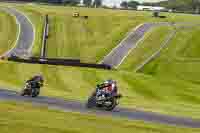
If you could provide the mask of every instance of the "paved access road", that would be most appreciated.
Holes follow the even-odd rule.
[[[32,103],[36,106],[38,105],[42,105],[47,106],[51,109],[58,109],[63,111],[72,112],[78,112],[86,114],[93,114],[101,116],[102,115],[110,116],[115,117],[120,117],[135,120],[142,120],[148,122],[160,123],[170,125],[187,127],[196,128],[200,128],[200,120],[195,120],[188,118],[175,117],[171,116],[163,115],[155,113],[142,111],[132,109],[120,108],[120,107],[111,112],[99,110],[93,109],[95,110],[90,110],[85,107],[85,103],[84,103],[77,101],[67,101],[62,99],[40,96],[36,98],[24,97],[20,96],[16,91],[11,91],[3,89],[0,89],[0,100],[5,101],[27,102]]]
[[[12,15],[16,17],[16,19],[18,27],[18,34],[15,46],[10,50],[3,55],[5,57],[11,57],[9,56],[14,55],[20,57],[29,57],[31,54],[31,52],[34,40],[34,28],[32,24],[26,16],[20,12],[15,9],[11,8],[3,8],[0,10],[7,12]]]
[[[123,61],[128,55],[131,50],[136,47],[139,41],[144,37],[145,33],[149,31],[152,28],[156,26],[166,25],[170,24],[166,22],[161,22],[159,23],[147,23],[140,25],[135,29],[134,29],[128,34],[126,38],[123,39],[117,47],[116,47],[106,56],[105,57],[102,62],[100,63],[109,65],[113,68],[117,68]]]

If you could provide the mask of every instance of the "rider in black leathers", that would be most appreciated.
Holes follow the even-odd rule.
[[[39,89],[43,86],[44,80],[43,76],[39,74],[40,75],[36,75],[32,77],[32,78],[27,81],[27,84],[28,82],[31,86],[31,88],[35,88]]]

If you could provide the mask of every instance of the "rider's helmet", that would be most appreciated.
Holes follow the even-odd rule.
[[[114,80],[110,79],[108,80],[107,80],[103,83],[106,84],[110,84],[110,85],[118,83]]]
[[[103,84],[106,86],[111,85],[112,84],[112,80],[106,80],[106,82],[105,80]]]
[[[38,74],[34,76],[36,80],[43,83],[44,82],[44,78],[42,74]]]
[[[107,86],[107,88],[110,92],[111,91],[116,87],[116,81],[111,79],[104,81],[104,86]]]

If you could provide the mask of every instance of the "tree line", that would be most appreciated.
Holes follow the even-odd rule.
[[[178,11],[189,11],[193,12],[200,13],[200,0],[167,0],[169,1],[165,1],[156,3],[158,6],[162,6],[168,8],[168,9],[172,9]]]
[[[70,5],[75,6],[81,3],[81,0],[6,0],[9,1],[14,1],[29,2],[37,2],[52,3],[59,4]],[[103,0],[83,0],[83,4],[88,7],[98,7],[102,6]]]
[[[122,8],[129,9],[129,8],[136,9],[138,5],[151,6],[160,6],[168,8],[166,9],[171,9],[175,11],[180,11],[184,12],[188,11],[193,12],[200,13],[200,0],[168,0],[155,3],[147,2],[149,3],[140,3],[134,0],[130,0],[130,1],[125,0],[121,2],[120,5]],[[16,1],[33,2],[43,2],[54,3],[58,3],[68,5],[76,6],[76,5],[80,4],[81,0],[10,0],[11,1]],[[100,7],[102,6],[103,0],[83,0],[83,2],[84,6],[91,7]]]
[[[129,8],[136,9],[139,4],[140,6],[140,3],[136,1],[135,1],[131,0],[133,1],[122,1],[120,4],[121,7],[127,9]]]
[[[171,10],[176,11],[187,12],[200,13],[200,0],[165,0],[167,1],[163,1],[155,3],[143,3],[143,5],[150,6],[160,6],[164,7],[168,9],[173,9]]]

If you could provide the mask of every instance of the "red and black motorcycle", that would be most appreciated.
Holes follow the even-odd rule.
[[[108,111],[112,111],[119,103],[119,99],[123,96],[122,95],[117,93],[117,91],[113,91],[113,92],[108,90],[109,85],[102,84],[104,85],[97,85],[97,88],[96,89],[88,99],[87,104],[86,103],[87,108],[98,107],[96,108],[101,108]],[[111,83],[110,85],[112,85]]]

